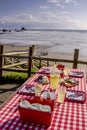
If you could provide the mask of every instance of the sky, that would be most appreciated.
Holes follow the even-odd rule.
[[[4,29],[2,28],[9,29],[17,29],[23,27],[24,27],[27,29],[86,29],[87,31],[87,0],[0,0],[0,29]]]

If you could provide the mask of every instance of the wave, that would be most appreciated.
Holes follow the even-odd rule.
[[[40,30],[42,29],[34,30],[36,29],[32,29],[30,30],[29,30],[18,32],[13,31],[9,32],[7,32],[3,34],[0,32],[1,36],[0,34],[0,44],[1,44],[5,45],[3,44],[25,45],[30,45],[28,46],[32,45],[49,46],[49,49],[47,49],[48,51],[53,52],[65,52],[72,53],[75,48],[82,50],[81,51],[81,55],[87,55],[86,49],[87,47],[87,30],[54,30],[56,29],[51,30],[47,29],[44,29]]]

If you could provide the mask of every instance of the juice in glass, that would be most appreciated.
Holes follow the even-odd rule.
[[[58,92],[58,96],[57,100],[59,103],[63,103],[64,102],[66,90],[64,89],[60,89]]]
[[[60,79],[60,75],[54,74],[56,75],[50,75],[50,80],[51,88],[53,89],[57,89],[59,87]]]

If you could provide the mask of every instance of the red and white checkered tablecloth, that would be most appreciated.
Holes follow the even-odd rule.
[[[27,98],[34,98],[31,96],[20,94],[16,92],[0,109],[0,130],[87,130],[87,99],[84,104],[78,103],[68,102],[66,101],[59,105],[56,101],[55,106],[53,112],[53,114],[50,126],[48,127],[47,127],[44,125],[31,123],[27,122],[23,122],[20,117],[20,115],[18,109],[18,105],[21,100]],[[72,89],[84,91],[86,92],[86,96],[87,94],[86,81],[85,76],[82,78],[75,78],[79,81],[79,85],[76,86],[71,88]],[[32,78],[28,79],[26,83],[32,84],[33,86],[35,80],[39,74],[37,72]],[[49,85],[44,85],[44,87],[49,87]],[[84,71],[82,70],[77,70],[80,71]],[[78,71],[76,70],[75,70],[73,71]],[[24,85],[23,83],[23,85],[22,88]]]

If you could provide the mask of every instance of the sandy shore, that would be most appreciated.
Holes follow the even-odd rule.
[[[45,57],[52,58],[61,59],[73,60],[74,55],[74,51],[72,55],[67,53],[51,53],[47,52],[47,55],[42,56]],[[11,45],[4,45],[4,52],[14,52],[25,51],[25,52],[29,50],[29,46],[25,46]],[[36,45],[34,49],[34,55],[41,56],[39,55],[50,47],[48,46],[38,46]],[[87,65],[78,65],[78,68],[86,69],[85,70],[87,74]],[[79,60],[82,61],[87,61],[87,57],[79,57]],[[69,63],[63,63],[61,64],[67,65],[72,68],[73,64]]]

